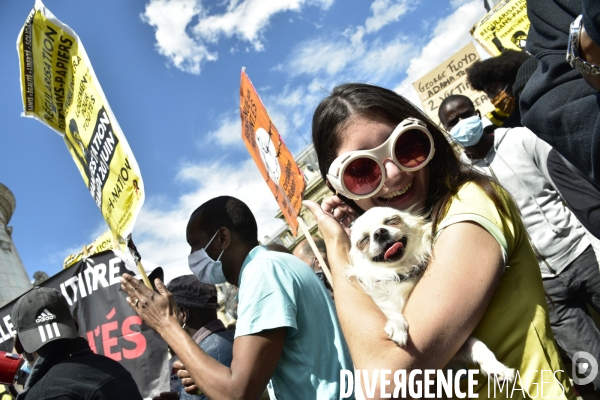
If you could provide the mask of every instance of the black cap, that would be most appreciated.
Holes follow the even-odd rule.
[[[195,308],[218,308],[217,293],[215,285],[200,282],[196,276],[192,274],[178,277],[174,279],[167,285],[167,289],[171,292],[176,302],[180,306]]]
[[[33,353],[46,344],[57,339],[76,338],[78,334],[75,323],[66,300],[61,293],[54,289],[48,288],[35,287],[20,298],[12,309],[12,321],[24,350],[29,353]]]

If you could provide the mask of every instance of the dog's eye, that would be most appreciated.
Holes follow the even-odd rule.
[[[384,222],[385,225],[396,225],[400,223],[401,221],[400,217],[398,217],[397,216],[389,219]]]
[[[369,241],[369,236],[365,236],[365,237],[361,239],[358,243],[358,246],[362,246],[366,245]]]

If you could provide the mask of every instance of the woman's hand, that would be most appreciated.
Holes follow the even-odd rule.
[[[350,218],[343,217],[349,214],[341,211],[338,208],[332,209],[331,203],[325,205],[325,202],[334,198],[331,198],[325,201],[321,207],[315,202],[308,200],[303,201],[303,205],[309,209],[315,218],[321,233],[326,243],[336,241],[346,241],[349,236],[350,226],[343,223]],[[342,207],[348,207],[345,203]],[[341,218],[344,222],[340,222]]]
[[[147,325],[162,335],[162,330],[171,325],[175,325],[179,326],[178,321],[179,308],[170,292],[166,288],[160,279],[155,279],[155,285],[159,293],[157,293],[148,288],[141,282],[130,275],[125,273],[121,278],[121,288],[129,295],[126,299],[128,303],[142,319]]]
[[[335,195],[324,200],[321,205],[321,209],[325,212],[331,214],[335,220],[337,220],[344,228],[348,236],[350,236],[350,228],[353,223],[356,219],[358,217],[355,211],[340,198],[336,195]]]
[[[330,267],[333,273],[338,269],[337,266],[346,264],[348,259],[347,257],[350,249],[349,227],[343,226],[333,215],[337,211],[331,208],[331,203],[325,204],[321,207],[316,202],[305,200],[303,203],[315,217],[320,232],[325,242],[327,249],[327,254]],[[339,210],[338,215],[343,214]],[[348,207],[345,203],[343,206]]]

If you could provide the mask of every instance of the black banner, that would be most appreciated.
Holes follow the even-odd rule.
[[[136,273],[127,269],[121,259],[111,251],[105,251],[78,262],[71,267],[60,272],[44,282],[41,286],[55,288],[64,295],[80,325],[79,334],[88,340],[93,351],[111,358],[121,363],[132,375],[143,397],[150,398],[159,392],[168,390],[169,376],[167,345],[157,333],[142,323],[141,319],[125,301],[126,294],[121,290],[119,278],[124,273]],[[13,346],[14,327],[11,321],[11,312],[16,299],[0,309],[0,350],[12,352]]]

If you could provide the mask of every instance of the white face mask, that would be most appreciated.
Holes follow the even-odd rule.
[[[203,248],[194,252],[188,256],[188,263],[189,267],[194,274],[201,282],[209,284],[218,284],[225,283],[226,279],[223,272],[222,263],[219,261],[224,251],[222,251],[216,261],[214,260],[206,253],[205,248]],[[219,231],[217,231],[205,247],[208,247]]]
[[[466,147],[473,146],[479,142],[483,134],[483,126],[481,118],[477,115],[460,120],[449,132],[453,139]]]

